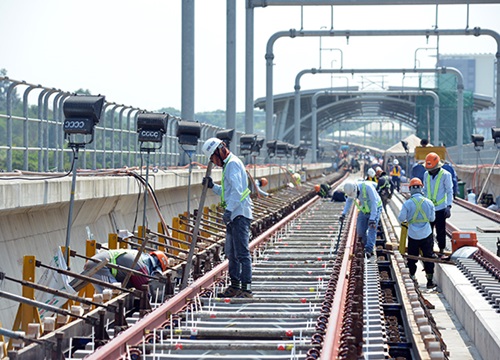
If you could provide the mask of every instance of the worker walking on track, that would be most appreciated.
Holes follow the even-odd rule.
[[[444,258],[444,250],[446,246],[446,219],[451,217],[451,209],[453,201],[453,187],[451,174],[442,168],[442,163],[440,157],[435,152],[431,152],[426,156],[425,163],[425,167],[427,171],[424,173],[423,190],[423,194],[432,201],[435,207],[435,220],[430,222],[432,230],[436,229],[436,238],[439,249],[439,256]]]
[[[119,249],[102,251],[92,257],[94,261],[90,260],[85,263],[84,270],[90,270],[96,266],[103,260],[108,260],[108,264],[118,265],[131,270],[138,251],[139,250]],[[146,275],[154,276],[157,275],[161,276],[163,272],[167,270],[168,266],[168,259],[164,252],[160,251],[154,251],[149,254],[145,253],[142,254],[133,269]],[[118,269],[111,267],[105,266],[92,275],[93,278],[110,283],[123,282],[129,273],[124,269]],[[150,278],[136,274],[132,274],[128,282],[125,287],[133,287],[140,290],[143,284],[149,284]],[[97,293],[103,293],[103,287],[97,284],[93,284]]]
[[[388,202],[392,195],[392,193],[391,188],[392,190],[391,182],[388,175],[386,173],[381,167],[377,167],[376,170],[377,183],[377,187],[376,189],[378,193],[381,198],[383,206],[383,209],[386,210],[386,207]]]
[[[364,246],[365,256],[369,261],[375,261],[375,257],[373,252],[376,240],[377,229],[382,209],[382,201],[375,188],[375,184],[371,181],[366,180],[361,182],[348,181],[343,184],[343,190],[347,198],[345,206],[339,219],[340,222],[343,222],[347,213],[354,202],[359,211],[357,219],[356,230],[357,236],[361,241]]]
[[[408,222],[408,254],[414,256],[419,256],[421,252],[423,257],[429,258],[433,258],[433,240],[432,231],[430,223],[435,220],[435,211],[434,204],[429,199],[425,198],[422,192],[423,184],[419,178],[416,177],[411,179],[409,185],[411,197],[405,201],[398,216],[399,223]],[[433,282],[434,266],[434,262],[423,262],[427,280],[427,288],[431,289],[436,286]],[[417,267],[417,260],[408,258],[407,262],[411,278],[416,281],[415,275]]]
[[[399,193],[400,189],[401,177],[401,166],[399,165],[399,161],[396,159],[394,159],[393,164],[393,166],[390,172],[391,179],[393,187],[392,191],[393,190],[396,189]]]
[[[210,177],[205,177],[202,182],[216,194],[221,196],[221,204],[224,209],[223,220],[226,225],[225,253],[229,263],[229,274],[231,283],[221,295],[225,297],[237,297],[250,298],[254,296],[251,291],[252,273],[252,261],[249,249],[250,226],[252,218],[252,204],[245,167],[239,158],[231,152],[219,138],[210,138],[203,144],[202,151],[214,164],[223,168],[221,185],[215,184]]]

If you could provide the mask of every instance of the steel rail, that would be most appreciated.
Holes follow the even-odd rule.
[[[350,264],[352,261],[354,249],[353,245],[356,237],[355,226],[350,226],[347,238],[346,249],[349,255],[343,257],[341,268],[339,272],[338,279],[345,279],[345,281],[339,281],[337,284],[329,318],[327,330],[324,339],[326,339],[322,350],[320,359],[324,360],[337,358],[339,349],[337,345],[339,344],[341,336],[343,315],[346,302],[346,297],[348,286],[348,281]],[[350,221],[354,219],[357,213],[357,209],[351,212]]]

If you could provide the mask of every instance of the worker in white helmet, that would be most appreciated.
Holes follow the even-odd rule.
[[[229,263],[228,269],[231,283],[221,295],[225,297],[239,297],[250,298],[254,296],[251,291],[252,269],[252,262],[249,247],[250,226],[252,218],[252,204],[245,167],[240,159],[231,152],[219,138],[210,138],[204,143],[202,150],[206,157],[216,165],[223,168],[221,185],[215,184],[210,176],[203,179],[203,184],[212,189],[214,193],[221,196],[221,203],[224,208],[223,220],[226,225],[226,232],[225,253]]]
[[[402,170],[398,160],[394,158],[393,162],[393,166],[390,172],[391,180],[393,187],[392,185],[392,190],[397,189],[395,190],[400,191],[401,175]]]
[[[370,261],[375,261],[375,257],[373,252],[376,240],[376,234],[382,208],[382,202],[380,197],[376,190],[376,186],[374,182],[367,180],[357,182],[355,181],[346,181],[343,185],[342,189],[347,197],[345,206],[339,219],[342,223],[354,202],[359,211],[356,226],[356,230],[357,236],[364,246],[365,257]]]

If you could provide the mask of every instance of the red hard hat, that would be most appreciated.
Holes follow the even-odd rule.
[[[154,251],[149,254],[154,255],[155,255],[158,260],[160,263],[162,270],[162,271],[166,271],[168,268],[168,259],[164,252],[160,251]]]
[[[314,187],[315,191],[318,192],[320,191],[320,185],[318,184],[317,183]]]
[[[262,187],[266,186],[268,184],[268,180],[265,178],[261,178],[260,181]]]
[[[419,178],[415,177],[410,180],[409,186],[411,187],[418,186],[423,187],[423,183],[422,182]]]
[[[432,170],[436,168],[439,165],[440,159],[439,155],[433,152],[431,152],[427,154],[425,161],[425,168],[428,170]]]

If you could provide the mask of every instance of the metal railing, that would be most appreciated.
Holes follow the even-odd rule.
[[[7,77],[0,77],[0,170],[10,172],[17,170],[45,172],[62,172],[71,169],[72,150],[66,147],[63,129],[64,118],[63,111],[63,102],[72,94],[66,91],[11,79]],[[136,131],[137,115],[145,109],[113,102],[105,102],[101,120],[95,127],[94,141],[81,151],[77,167],[84,169],[98,169],[142,166],[142,159]],[[179,146],[176,135],[177,124],[180,119],[172,116],[169,120],[167,133],[164,137],[162,147],[151,155],[151,164],[161,167],[176,166],[180,164],[182,150]],[[207,162],[200,149],[205,140],[224,128],[202,123],[201,137],[196,152],[192,157],[191,161]],[[239,143],[240,133],[236,133],[234,140]]]

